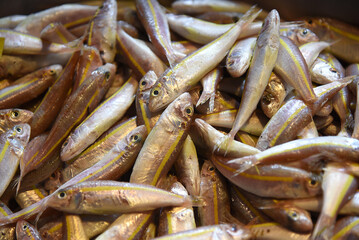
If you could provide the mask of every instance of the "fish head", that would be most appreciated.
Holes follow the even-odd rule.
[[[149,101],[148,107],[152,113],[157,112],[163,109],[173,100],[171,96],[172,95],[169,88],[165,87],[164,88],[164,84],[160,82],[157,82],[153,87],[150,92]]]
[[[150,90],[155,84],[158,78],[155,72],[151,70],[152,71],[148,71],[142,78],[139,83],[139,91],[142,92],[147,91],[145,90]]]
[[[19,124],[15,125],[9,133],[8,138],[11,143],[12,149],[17,153],[18,150],[21,155],[23,151],[28,142],[30,137],[31,129],[30,125],[25,123],[26,124]]]
[[[53,65],[52,65],[48,67],[47,67],[43,74],[43,77],[53,77],[57,78],[60,74],[62,70],[63,69],[61,65],[57,64]]]
[[[294,231],[299,232],[308,232],[312,231],[313,227],[313,223],[311,219],[309,212],[298,207],[294,206],[284,206],[282,208],[286,217],[287,226]]]
[[[79,209],[78,208],[82,198],[82,196],[79,190],[68,187],[69,188],[60,189],[54,193],[52,197],[51,198],[47,200],[46,205],[53,208],[58,210],[67,211],[71,212],[71,210]]]
[[[103,77],[103,81],[99,81],[100,87],[105,87],[109,85],[112,81],[114,78],[116,70],[116,65],[109,63],[106,64],[96,69],[95,72],[97,69],[98,74],[101,74]]]
[[[173,119],[177,126],[181,128],[182,129],[186,129],[187,127],[190,123],[194,114],[194,109],[192,100],[190,95],[187,91],[178,97],[173,101],[174,113]]]
[[[16,226],[16,233],[17,239],[35,239],[34,236],[35,233],[34,232],[35,230],[33,226],[26,221],[24,220],[18,220]]]
[[[19,123],[29,123],[33,116],[33,112],[27,110],[14,108],[12,109],[8,109],[0,110],[0,123],[3,123],[4,126],[13,126]]]
[[[310,42],[315,42],[319,41],[319,39],[317,35],[314,32],[307,28],[303,27],[300,27],[295,29],[295,34],[296,40],[300,45],[303,44]]]
[[[126,146],[127,146],[132,149],[138,148],[142,148],[141,147],[147,136],[147,130],[145,126],[143,125],[141,125],[137,127],[128,134],[127,133],[126,140]]]
[[[211,162],[206,160],[206,162],[205,160],[202,166],[201,173],[201,178],[213,177],[214,179],[215,175],[215,171],[216,169],[215,167]]]
[[[319,38],[320,39],[322,39],[329,31],[328,32],[329,27],[325,20],[326,19],[321,18],[307,17],[308,18],[304,18],[304,26],[309,29],[316,34]]]

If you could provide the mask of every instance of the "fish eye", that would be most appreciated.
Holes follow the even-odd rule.
[[[310,179],[312,180],[309,180],[309,184],[313,187],[314,187],[318,185],[318,181],[314,179]]]
[[[306,30],[305,28],[302,33],[304,35],[306,35],[308,32],[307,28]]]
[[[108,79],[110,78],[110,72],[105,72],[105,78]]]
[[[50,74],[54,74],[55,72],[55,71],[51,69],[50,72]]]
[[[142,86],[145,86],[147,83],[144,79],[141,83]]]
[[[69,141],[67,139],[63,144],[64,148],[65,147],[67,146]]]
[[[297,220],[298,219],[298,215],[296,211],[291,211],[290,210],[289,215],[293,220]]]
[[[188,115],[192,114],[193,110],[191,107],[186,108],[185,110]]]
[[[207,169],[212,172],[213,171],[216,169],[212,166],[211,166]]]
[[[337,70],[333,68],[330,68],[329,70],[334,73],[337,73]]]
[[[20,113],[18,112],[20,111],[15,110],[11,112],[11,117],[16,118],[18,117]]]
[[[139,138],[139,136],[137,135],[132,135],[130,139],[131,139],[132,142],[136,142]]]
[[[27,230],[28,229],[28,225],[26,224],[24,224],[22,228],[23,230]]]
[[[14,129],[19,133],[23,132],[22,131],[22,128],[18,126]]]
[[[62,191],[64,192],[60,192],[58,195],[59,198],[62,199],[66,197],[66,192]]]
[[[310,19],[306,22],[308,22],[308,24],[312,24],[314,22]]]
[[[235,232],[236,230],[237,232],[237,228],[236,225],[232,225],[231,227],[231,231]]]
[[[152,93],[153,96],[157,96],[159,94],[159,90],[158,89],[154,89]]]

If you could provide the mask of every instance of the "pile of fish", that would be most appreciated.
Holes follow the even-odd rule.
[[[196,0],[172,1],[163,7],[155,0],[120,1],[106,0],[93,5],[66,4],[25,16],[19,15],[0,18],[0,149],[0,239],[37,239],[286,239],[359,239],[359,181],[359,100],[358,96],[359,64],[359,29],[329,18],[304,18],[297,21],[284,21],[275,9],[267,12],[249,4],[234,1]]]

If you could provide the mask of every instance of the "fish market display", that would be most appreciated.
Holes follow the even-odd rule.
[[[0,17],[0,240],[31,239],[113,240],[124,239],[138,240],[143,239],[298,239],[302,240],[359,239],[359,56],[359,28],[329,17],[303,17],[289,21],[283,18],[280,11],[233,0],[144,0],[122,1],[112,0],[80,1],[56,6],[26,15]]]

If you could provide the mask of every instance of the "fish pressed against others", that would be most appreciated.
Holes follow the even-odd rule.
[[[139,239],[357,239],[359,219],[359,137],[359,28],[337,20],[324,17],[307,17],[288,22],[277,9],[265,9],[235,0],[138,0],[130,1],[102,0],[61,5],[27,15],[16,15],[0,18],[0,68],[0,240],[25,239],[96,239],[100,240]]]

